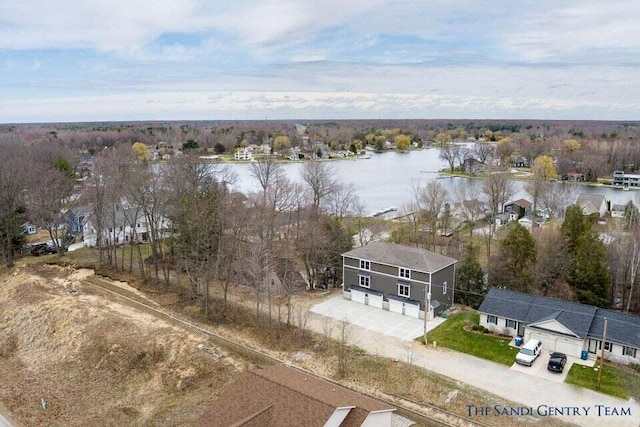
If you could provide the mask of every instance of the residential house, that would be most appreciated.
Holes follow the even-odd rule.
[[[568,173],[562,176],[562,179],[571,182],[581,182],[585,181],[585,177],[584,174],[575,172],[573,173]]]
[[[619,204],[613,204],[612,203],[610,212],[612,218],[624,218],[625,212],[625,205]]]
[[[578,196],[576,203],[578,205],[582,208],[584,215],[591,216],[589,215],[598,214],[598,218],[604,218],[608,209],[607,206],[607,202],[604,196],[600,194],[585,194],[583,193]]]
[[[36,234],[37,232],[37,227],[33,224],[30,222],[26,222],[21,225],[21,229],[23,234],[28,235]]]
[[[521,336],[526,341],[534,337],[542,342],[542,348],[548,351],[558,351],[574,357],[583,357],[596,358],[604,347],[605,359],[621,363],[640,363],[640,317],[582,304],[492,287],[478,310],[480,314],[480,324],[495,333],[512,336]],[[607,321],[606,340],[603,344],[605,318]]]
[[[252,155],[251,151],[247,148],[241,148],[234,152],[234,159],[237,160],[250,160],[252,159]]]
[[[512,215],[504,213],[502,214],[497,214],[495,217],[495,223],[497,227],[503,226],[507,224],[511,221],[512,221],[511,216]]]
[[[518,223],[524,227],[530,230],[534,228],[542,228],[544,225],[544,221],[539,218],[537,218],[532,215],[527,215],[518,219]]]
[[[106,213],[103,220],[102,241],[105,245],[113,244],[118,245],[131,242],[146,242],[149,238],[149,229],[147,221],[141,209],[134,207],[121,207],[119,206],[114,213]],[[93,247],[97,246],[98,235],[94,213],[89,215],[83,228],[84,233],[83,238],[84,246]],[[160,218],[156,227],[159,231],[168,229],[168,220],[165,218]]]
[[[636,187],[640,186],[640,175],[636,174],[627,174],[622,171],[614,171],[613,176],[613,185],[617,186],[630,187]]]
[[[464,159],[463,166],[465,173],[471,174],[475,175],[484,173],[485,169],[485,165],[476,159],[472,157],[468,157]]]
[[[519,199],[505,204],[503,209],[503,213],[509,215],[509,220],[512,221],[518,220],[526,215],[531,213],[533,203],[525,199]]]
[[[84,231],[84,227],[92,211],[92,207],[77,207],[67,210],[63,215],[63,221],[65,222],[67,229],[67,233],[71,236],[77,236],[82,235]]]
[[[528,167],[528,164],[527,159],[521,156],[516,156],[511,159],[511,163],[513,167]]]
[[[224,392],[206,411],[195,425],[202,427],[250,426],[269,427],[292,426],[321,427],[325,426],[348,427],[372,426],[387,427],[396,426],[394,418],[407,421],[395,415],[393,407],[296,369],[284,366],[270,366],[242,372],[235,381],[225,388]]]
[[[456,260],[433,252],[418,248],[384,242],[372,242],[343,254],[343,290],[350,292],[351,300],[420,319],[426,314],[429,319],[450,307],[454,300]],[[425,310],[428,303],[429,307]]]

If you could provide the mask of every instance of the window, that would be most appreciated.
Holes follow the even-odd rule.
[[[359,275],[359,284],[361,287],[370,288],[370,277],[368,276]]]
[[[632,347],[623,346],[623,355],[627,356],[631,356],[632,358],[636,358],[636,349]]]
[[[497,325],[497,317],[492,315],[487,315],[487,323],[489,323]]]
[[[360,260],[360,269],[365,270],[370,270],[370,261]]]
[[[446,281],[444,281],[442,286],[443,294],[446,294],[447,290],[447,285],[448,285]]]
[[[408,298],[410,298],[410,285],[406,284],[398,284],[398,295],[401,296]]]
[[[399,277],[403,278],[410,279],[410,269],[409,269],[401,267],[399,269]]]
[[[505,321],[505,325],[508,329],[509,328],[515,329],[516,325],[516,322],[514,320],[506,319]]]
[[[611,352],[613,347],[612,343],[610,342],[605,342],[604,345],[604,349],[607,351]]]

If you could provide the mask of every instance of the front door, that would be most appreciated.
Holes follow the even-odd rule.
[[[523,337],[524,335],[524,326],[522,322],[518,322],[517,333],[517,335]]]
[[[600,341],[593,339],[589,339],[589,344],[588,349],[589,353],[593,353],[594,354],[597,352],[598,348],[598,342]]]

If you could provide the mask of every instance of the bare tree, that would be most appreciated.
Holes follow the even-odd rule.
[[[302,178],[308,187],[311,193],[311,212],[316,215],[320,212],[321,203],[325,197],[335,190],[337,183],[334,177],[335,173],[328,163],[315,161],[305,163],[302,172]]]
[[[453,195],[456,205],[457,211],[464,222],[466,222],[469,228],[469,236],[473,238],[473,229],[475,225],[481,218],[485,211],[485,203],[478,198],[478,196],[481,192],[479,181],[471,180],[465,181],[458,181],[454,188]]]
[[[487,259],[491,260],[491,242],[495,236],[496,224],[496,215],[502,210],[504,205],[514,193],[513,183],[510,181],[507,170],[499,169],[487,168],[486,176],[483,184],[483,191],[487,198],[488,202],[491,219],[491,223],[489,227],[489,231],[485,237],[485,242],[487,255]],[[491,274],[491,262],[489,260],[487,268],[488,282]]]
[[[473,154],[478,161],[483,164],[486,164],[487,160],[493,157],[495,153],[495,144],[489,142],[481,141],[475,143],[473,149]]]
[[[429,244],[435,248],[435,237],[438,226],[438,220],[446,201],[447,195],[446,191],[442,185],[438,181],[433,180],[423,187],[418,186],[414,188],[414,193],[418,210],[418,216],[423,224],[425,224],[431,237]]]
[[[447,143],[442,146],[439,157],[443,160],[445,160],[449,165],[451,172],[453,172],[456,164],[464,161],[464,155],[466,151],[465,147],[459,144],[451,143]]]
[[[24,191],[30,169],[28,160],[24,157],[18,144],[7,142],[2,146],[2,156],[0,156],[0,236],[2,240],[0,252],[4,259],[5,264],[10,267],[14,265],[14,256],[22,242],[21,238],[22,234],[21,225],[26,218],[25,211]]]

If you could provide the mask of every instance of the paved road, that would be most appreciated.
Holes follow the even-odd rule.
[[[632,400],[626,401],[579,387],[542,378],[482,359],[472,356],[442,348],[427,348],[416,343],[410,343],[399,338],[387,335],[357,326],[351,324],[350,333],[353,344],[371,353],[404,361],[411,356],[413,364],[487,391],[506,399],[537,410],[545,410],[545,405],[553,407],[577,407],[581,415],[561,416],[562,420],[586,427],[597,426],[640,427],[640,404]],[[339,321],[311,312],[308,326],[319,333],[326,333],[328,322],[335,322],[334,331],[338,330]],[[604,416],[604,408],[617,408],[617,412],[630,411],[630,415]],[[381,316],[384,310],[366,307],[371,310],[377,310]],[[584,408],[588,408],[588,415],[584,414]],[[481,421],[484,415],[477,418]]]

